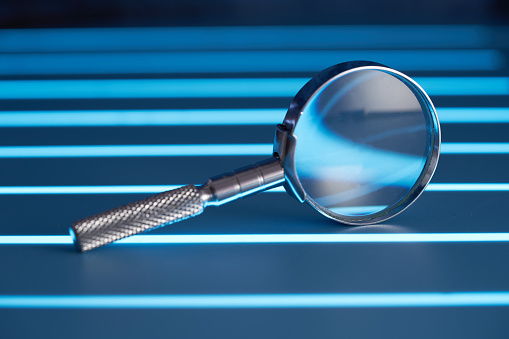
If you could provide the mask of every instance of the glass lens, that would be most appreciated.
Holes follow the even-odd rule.
[[[395,205],[407,196],[421,176],[431,150],[430,121],[430,113],[428,105],[416,91],[413,85],[394,73],[375,69],[360,69],[338,76],[324,85],[310,100],[305,106],[294,131],[297,141],[295,152],[296,173],[311,203],[330,214],[350,217],[370,215]]]

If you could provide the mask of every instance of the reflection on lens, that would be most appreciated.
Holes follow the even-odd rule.
[[[325,84],[308,102],[305,106],[294,131],[297,141],[295,152],[295,163],[298,178],[311,202],[342,216],[361,216],[376,213],[396,204],[406,196],[419,179],[429,156],[431,146],[429,108],[420,95],[416,94],[410,84],[391,72],[375,69],[360,69],[341,75]]]

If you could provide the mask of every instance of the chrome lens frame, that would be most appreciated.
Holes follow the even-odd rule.
[[[274,153],[281,159],[285,172],[285,181],[284,186],[287,192],[301,202],[307,201],[318,211],[327,217],[346,224],[355,225],[366,225],[381,222],[397,215],[413,203],[422,193],[429,182],[436,168],[440,151],[441,136],[439,123],[435,109],[429,97],[417,83],[406,75],[380,64],[367,61],[353,61],[336,65],[328,68],[319,73],[303,86],[294,98],[282,124],[277,126],[274,145]],[[372,214],[355,216],[347,216],[339,214],[319,204],[307,195],[298,177],[295,162],[295,150],[297,146],[297,139],[293,132],[306,105],[322,88],[339,77],[360,70],[376,70],[391,74],[406,84],[420,102],[424,103],[428,114],[426,118],[428,125],[427,137],[429,146],[427,160],[420,175],[407,194],[395,203],[382,210]]]

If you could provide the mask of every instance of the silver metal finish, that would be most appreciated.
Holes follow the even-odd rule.
[[[164,192],[140,201],[135,202],[86,218],[78,221],[73,224],[70,230],[74,238],[75,244],[78,250],[84,252],[126,237],[184,220],[188,218],[202,213],[204,208],[204,204],[200,197],[198,189],[193,185],[189,185],[173,190]]]
[[[267,160],[209,179],[205,184],[198,188],[192,185],[185,186],[172,191],[164,192],[149,198],[136,202],[75,222],[70,230],[77,248],[83,252],[132,235],[174,223],[202,213],[204,208],[209,205],[217,206],[239,198],[283,184],[287,192],[301,202],[307,201],[322,214],[337,221],[354,225],[362,225],[380,222],[398,214],[411,204],[423,191],[430,180],[436,166],[440,149],[440,128],[434,107],[426,93],[411,79],[405,75],[379,64],[365,61],[355,61],[336,65],[321,72],[309,81],[297,94],[292,102],[282,125],[277,126],[275,135],[273,156]],[[405,197],[395,204],[377,213],[356,217],[339,215],[314,201],[306,193],[298,177],[295,165],[295,151],[298,137],[294,135],[295,127],[306,105],[317,92],[330,81],[340,76],[361,69],[373,69],[391,74],[410,85],[414,94],[428,104],[430,130],[427,137],[430,145],[429,156],[420,177]]]
[[[277,125],[274,146],[274,152],[280,156],[282,160],[283,166],[285,169],[285,176],[284,187],[289,195],[297,199],[301,203],[307,200],[306,194],[297,176],[296,171],[294,157],[295,159],[296,140],[295,136],[283,125]]]
[[[350,225],[367,225],[384,221],[395,216],[411,205],[423,192],[435,171],[439,157],[441,141],[440,127],[436,112],[431,100],[422,88],[413,80],[404,74],[380,64],[367,61],[352,61],[336,65],[322,71],[304,85],[294,98],[286,114],[283,124],[277,126],[274,147],[274,153],[279,156],[284,166],[286,179],[284,186],[289,194],[301,202],[306,201],[312,205],[317,211],[329,218]],[[308,197],[299,180],[295,166],[295,150],[297,143],[297,137],[293,134],[297,123],[306,105],[319,90],[328,83],[341,76],[360,70],[376,70],[392,74],[402,81],[410,85],[414,94],[425,102],[430,113],[428,117],[430,129],[428,135],[430,147],[428,159],[420,176],[408,194],[396,204],[379,212],[368,215],[352,217],[340,215],[320,205]]]
[[[213,205],[218,206],[241,197],[265,190],[281,185],[284,180],[285,176],[283,167],[278,157],[272,157],[261,162],[242,168],[233,171],[222,175],[211,178],[200,189],[200,193],[204,202],[208,205]]]
[[[84,252],[126,237],[175,223],[184,220],[202,213],[207,205],[220,205],[238,198],[280,185],[284,180],[284,171],[279,158],[273,157],[261,162],[209,179],[206,184],[198,188],[193,185],[185,186],[174,190],[161,193],[143,200],[131,203],[75,222],[70,229],[76,248]]]

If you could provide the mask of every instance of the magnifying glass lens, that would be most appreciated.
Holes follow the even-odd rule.
[[[324,84],[305,105],[294,132],[297,142],[295,150],[295,163],[296,173],[310,203],[326,215],[351,217],[364,216],[383,211],[400,203],[418,183],[426,168],[432,147],[430,120],[431,114],[428,102],[419,92],[415,85],[398,75],[387,70],[373,69],[360,69],[345,73]]]

